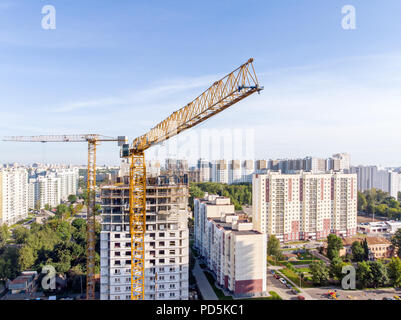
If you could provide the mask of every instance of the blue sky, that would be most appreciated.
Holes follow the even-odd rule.
[[[0,0],[0,136],[49,134],[98,133],[111,136],[126,135],[131,139],[145,132],[172,112],[189,102],[220,77],[231,71],[249,58],[254,57],[259,80],[266,90],[260,95],[254,95],[190,131],[194,134],[204,129],[225,129],[236,128],[255,131],[255,158],[303,157],[308,155],[326,157],[338,152],[351,153],[353,164],[376,164],[390,166],[401,166],[399,123],[401,118],[401,4],[400,0],[338,1],[305,0],[193,1],[120,1]],[[86,163],[86,147],[82,144],[21,144],[0,142],[0,163],[61,162],[80,164]],[[118,164],[118,146],[110,143],[100,146],[98,160],[100,164]],[[49,4],[56,7],[56,30],[45,30],[41,28],[42,7]],[[356,7],[356,30],[343,30],[341,8],[348,3]]]

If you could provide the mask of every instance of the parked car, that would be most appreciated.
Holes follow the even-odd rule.
[[[298,300],[305,300],[305,297],[301,295],[298,295]]]
[[[388,297],[383,297],[382,301],[383,300],[396,300],[394,298]]]
[[[286,280],[283,278],[281,278],[278,280],[284,284],[286,284]]]
[[[299,294],[298,293],[295,289],[292,289],[291,292],[295,295]]]
[[[292,286],[288,283],[286,283],[287,288],[292,289]]]
[[[396,300],[401,300],[401,298],[399,296],[395,295],[393,298]]]
[[[280,279],[280,276],[278,274],[274,274],[274,276],[276,279]]]
[[[272,269],[271,272],[274,276],[275,272],[274,269],[273,271]]]

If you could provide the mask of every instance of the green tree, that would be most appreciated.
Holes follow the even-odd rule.
[[[34,265],[37,258],[37,253],[35,253],[35,251],[32,247],[28,245],[24,245],[19,251],[18,264],[20,266],[21,270],[27,270],[31,269]]]
[[[329,274],[331,278],[337,280],[341,280],[343,276],[342,272],[342,268],[346,265],[347,265],[342,259],[338,257],[334,257],[331,261],[329,269]]]
[[[77,196],[72,194],[68,196],[68,201],[72,204],[74,204],[77,200]]]
[[[343,248],[343,244],[342,239],[334,234],[330,234],[327,238],[327,257],[331,260],[334,258],[339,256],[339,250]]]
[[[205,194],[196,184],[192,183],[190,184],[189,193],[190,193],[189,204],[192,210],[193,210],[194,203],[194,199],[199,198],[204,198]]]
[[[282,260],[283,258],[282,251],[281,253],[280,247],[280,243],[276,236],[274,235],[270,235],[267,244],[267,254],[274,257],[278,260]]]
[[[57,206],[56,211],[56,217],[59,219],[64,220],[69,218],[70,214],[70,210],[68,206],[64,204],[61,204]]]
[[[0,226],[0,249],[4,247],[7,241],[10,237],[11,235],[8,226],[5,224],[4,224]]]
[[[44,208],[46,209],[44,210],[50,211],[52,209],[50,205],[49,204],[45,204]]]
[[[362,243],[362,246],[364,250],[364,260],[369,260],[369,247],[367,241],[367,239],[365,238]]]
[[[312,282],[316,285],[323,285],[328,282],[329,276],[329,271],[324,262],[320,260],[317,260],[310,264],[310,269],[312,276]]]
[[[29,230],[28,230],[24,227],[19,225],[13,229],[13,237],[17,245],[18,244],[24,244],[29,234]]]
[[[391,240],[392,244],[394,247],[397,253],[398,257],[401,257],[401,229],[398,229],[395,233]]]
[[[95,204],[94,211],[95,211],[95,215],[97,216],[101,214],[101,208],[100,204]]]
[[[359,262],[357,266],[356,275],[358,282],[358,284],[362,287],[360,288],[365,288],[369,286],[372,281],[372,274],[370,266],[368,262],[364,261],[363,262]]]
[[[361,262],[365,260],[365,251],[362,245],[359,241],[354,241],[352,244],[351,249],[353,260],[353,261],[357,262]]]
[[[357,203],[358,211],[362,211],[362,212],[366,210],[368,204],[365,195],[363,193],[358,191],[358,196]]]
[[[392,286],[397,287],[401,287],[401,262],[400,258],[396,257],[393,257],[389,263],[387,265],[387,272]]]
[[[388,285],[389,280],[386,267],[385,268],[384,264],[379,260],[375,261],[370,261],[369,263],[371,271],[371,285],[375,288],[381,287],[386,285],[387,283]]]
[[[0,256],[0,280],[14,279],[19,274],[20,270],[18,262],[18,254],[19,256],[18,249],[15,247],[6,247],[3,252]]]

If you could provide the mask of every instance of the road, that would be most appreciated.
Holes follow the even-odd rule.
[[[200,267],[198,262],[196,259],[195,265],[193,270],[193,274],[196,279],[197,284],[200,291],[204,300],[218,300],[218,298],[210,284],[205,275],[203,271]]]

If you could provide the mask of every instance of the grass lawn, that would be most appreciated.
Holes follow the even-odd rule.
[[[232,296],[225,296],[224,292],[218,288],[216,287],[214,278],[213,277],[209,272],[204,272],[204,273],[213,289],[219,300],[233,300]]]
[[[300,279],[298,274],[297,274],[293,271],[287,268],[282,268],[284,269],[278,270],[284,275],[298,286],[299,286],[300,282]],[[302,281],[302,288],[311,288],[314,286],[308,282],[307,281],[306,283],[304,278]]]

